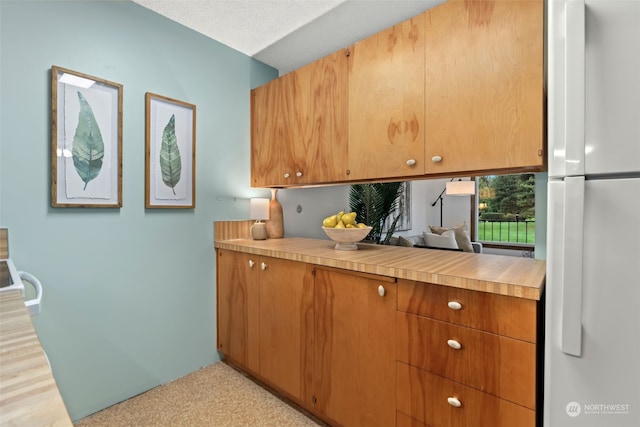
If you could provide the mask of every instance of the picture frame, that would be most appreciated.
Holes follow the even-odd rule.
[[[51,205],[55,208],[118,208],[122,207],[122,143],[123,85],[93,76],[56,66],[51,66]]]
[[[147,92],[145,96],[146,113],[145,118],[146,150],[145,177],[145,208],[195,208],[195,176],[196,142],[196,105],[153,93]]]
[[[398,199],[398,203],[394,211],[385,222],[384,231],[388,230],[395,219],[400,216],[400,218],[396,224],[395,232],[400,231],[407,231],[412,229],[411,220],[411,181],[403,181],[401,191],[400,189],[401,194]]]

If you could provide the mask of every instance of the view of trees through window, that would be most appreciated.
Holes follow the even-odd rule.
[[[482,176],[477,178],[478,182],[478,240],[490,242],[535,244],[535,182],[534,173],[522,174]]]

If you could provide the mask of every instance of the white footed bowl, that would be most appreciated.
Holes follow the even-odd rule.
[[[330,239],[336,242],[335,249],[338,250],[358,250],[356,243],[364,239],[371,231],[372,227],[360,228],[329,228],[322,226],[324,231]]]

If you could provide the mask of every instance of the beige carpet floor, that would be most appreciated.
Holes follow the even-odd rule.
[[[191,427],[208,426],[228,426],[301,427],[322,425],[309,418],[233,368],[222,362],[218,362],[200,370],[105,409],[79,421],[75,425],[81,427],[114,427],[187,426]]]

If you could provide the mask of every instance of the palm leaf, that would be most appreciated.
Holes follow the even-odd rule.
[[[181,157],[175,132],[175,115],[172,115],[163,132],[160,154],[160,165],[163,181],[168,187],[172,188],[173,193],[175,196],[175,187],[180,180],[181,170]]]
[[[104,144],[100,130],[90,105],[83,95],[78,91],[77,93],[80,105],[80,111],[73,141],[72,157],[75,169],[82,180],[85,184],[82,190],[86,189],[88,183],[99,175],[102,167],[104,154]]]
[[[377,243],[388,241],[395,230],[396,225],[399,218],[396,218],[387,232],[384,241],[382,238],[383,229],[388,217],[395,211],[402,191],[402,182],[394,182],[392,183],[357,184],[351,185],[349,196],[349,206],[352,211],[357,213],[358,221],[363,222],[372,227],[369,238]]]

